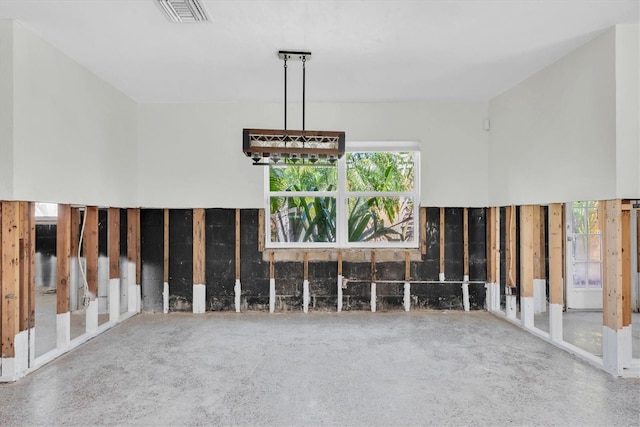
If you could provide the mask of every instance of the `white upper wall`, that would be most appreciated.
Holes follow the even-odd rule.
[[[9,21],[0,20],[0,200],[12,199],[13,191],[13,22]]]
[[[639,58],[640,46],[640,33],[637,25],[617,25],[615,34],[616,48],[615,66],[616,70],[616,131],[617,197],[635,199],[640,198],[640,88],[639,84],[640,76]]]
[[[13,194],[2,194],[3,198],[38,201],[108,206],[136,206],[136,171],[137,111],[135,102],[47,43],[18,23],[13,23]]]
[[[142,207],[203,207],[258,208],[263,206],[264,194],[263,168],[255,165],[242,153],[242,128],[282,128],[283,108],[282,104],[232,103],[227,104],[181,104],[169,105],[143,104],[139,106],[138,199]],[[307,130],[344,130],[348,141],[387,141],[416,140],[421,142],[421,189],[423,206],[485,206],[487,202],[487,155],[488,133],[482,129],[488,106],[483,103],[426,102],[422,103],[320,103],[307,105]],[[300,106],[290,104],[289,128],[300,128]]]
[[[586,200],[612,199],[616,197],[616,111],[615,30],[611,29],[489,102],[491,125],[489,152],[489,200],[492,205],[529,204]]]

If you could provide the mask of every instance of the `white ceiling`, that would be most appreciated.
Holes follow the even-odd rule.
[[[277,50],[310,50],[313,56],[307,66],[307,101],[383,101],[444,99],[451,100],[488,100],[556,60],[606,29],[618,23],[639,23],[639,0],[577,0],[355,1],[201,0],[213,22],[194,24],[171,24],[153,0],[0,0],[0,19],[15,19],[137,101],[165,103],[234,101],[239,100],[282,101],[282,61],[277,58]],[[299,96],[300,63],[290,66],[290,101]]]

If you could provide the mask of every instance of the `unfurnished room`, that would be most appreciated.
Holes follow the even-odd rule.
[[[246,425],[253,426],[486,425],[640,425],[640,0],[307,0],[0,0],[0,425]]]

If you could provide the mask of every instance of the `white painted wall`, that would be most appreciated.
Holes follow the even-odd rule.
[[[491,123],[489,150],[489,200],[491,205],[528,204],[596,199],[611,199],[616,197],[616,109],[615,32],[612,28],[489,102],[489,112]]]
[[[12,199],[13,191],[13,21],[0,20],[0,200]]]
[[[47,43],[17,22],[13,26],[13,99],[14,103],[13,154],[13,195],[6,198],[47,202],[61,202],[94,205],[135,206],[137,115],[136,103]]]
[[[255,166],[242,152],[242,128],[281,128],[283,124],[283,104],[230,103],[228,104],[164,105],[144,104],[139,106],[139,159],[138,198],[142,207],[200,207],[257,208],[263,205],[263,168]],[[307,105],[307,129],[344,130],[348,141],[407,140],[420,140],[422,147],[422,202],[422,206],[485,206],[487,202],[487,156],[488,134],[482,127],[487,114],[487,105],[483,103],[426,102],[422,103],[320,103]],[[300,128],[299,105],[290,105],[289,128]]]
[[[640,34],[638,25],[618,25],[615,32],[616,54],[615,60],[616,76],[616,132],[617,198],[640,198],[640,68],[639,64],[640,42]]]

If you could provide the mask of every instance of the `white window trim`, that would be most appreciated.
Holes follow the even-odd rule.
[[[310,191],[292,192],[269,192],[269,173],[270,167],[265,167],[264,176],[264,202],[266,220],[264,221],[265,247],[270,249],[287,248],[317,249],[328,248],[403,248],[411,249],[419,247],[419,232],[414,232],[414,239],[410,242],[347,242],[348,217],[346,213],[348,196],[378,196],[380,192],[357,192],[347,193],[346,188],[346,155],[338,160],[338,189],[334,192],[321,191],[317,192]],[[270,197],[319,197],[336,197],[336,242],[271,242],[270,237]],[[393,152],[414,151],[414,192],[393,192],[383,193],[388,197],[414,197],[413,215],[415,231],[419,230],[419,213],[421,197],[420,186],[421,181],[420,172],[421,166],[419,141],[347,141],[345,151],[349,153],[358,152]]]

